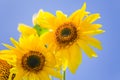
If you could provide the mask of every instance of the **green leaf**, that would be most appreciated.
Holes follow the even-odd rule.
[[[33,27],[37,32],[37,33],[39,36],[48,31],[48,29],[44,28],[40,27],[42,26],[36,25]]]

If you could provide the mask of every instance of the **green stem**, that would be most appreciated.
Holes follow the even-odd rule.
[[[66,80],[66,71],[63,71],[63,80]]]

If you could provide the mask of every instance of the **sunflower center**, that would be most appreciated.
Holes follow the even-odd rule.
[[[24,69],[28,71],[37,72],[40,70],[42,70],[43,66],[44,68],[45,59],[44,55],[42,53],[35,51],[31,51],[29,52],[23,55],[25,56],[22,57],[22,61],[21,64],[23,68]]]
[[[68,28],[64,28],[61,32],[61,36],[65,36],[63,37],[68,36],[71,34],[71,30]]]
[[[30,68],[34,68],[40,65],[40,58],[39,57],[35,55],[30,55],[32,56],[29,56],[27,60],[27,64]]]
[[[68,22],[70,23],[65,23],[57,28],[55,34],[56,40],[59,46],[59,47],[63,47],[73,44],[75,40],[76,40],[78,36],[77,33],[78,33],[77,30],[76,26],[72,23]]]

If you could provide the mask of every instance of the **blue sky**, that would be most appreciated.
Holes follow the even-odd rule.
[[[23,23],[32,26],[32,18],[33,14],[38,12],[40,8],[41,9],[44,9],[42,10],[48,11],[54,14],[56,10],[61,10],[65,13],[69,15],[76,10],[80,8],[85,1],[87,4],[87,11],[91,12],[92,13],[100,13],[101,15],[101,19],[97,21],[97,23],[101,23],[103,26],[102,30],[103,29],[107,31],[103,34],[95,37],[101,41],[103,46],[103,50],[101,51],[100,51],[96,49],[94,50],[98,53],[99,57],[97,58],[89,59],[83,52],[83,59],[82,63],[79,67],[75,75],[71,74],[67,69],[67,80],[120,80],[120,52],[119,50],[120,40],[119,36],[120,32],[120,26],[119,28],[120,22],[120,15],[119,17],[120,11],[120,1],[118,0],[0,0],[0,43],[7,43],[11,44],[9,40],[10,37],[15,37],[13,38],[18,39],[19,35],[19,32],[17,31],[17,27],[19,23]],[[1,45],[3,44],[0,44],[0,49],[3,49],[6,48]]]

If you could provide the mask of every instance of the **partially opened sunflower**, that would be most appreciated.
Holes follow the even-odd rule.
[[[49,29],[49,32],[45,33],[42,37],[43,41],[48,44],[48,46],[51,50],[55,51],[57,57],[61,59],[62,61],[64,71],[68,67],[72,73],[75,73],[82,60],[82,56],[81,49],[86,53],[88,57],[92,58],[93,57],[97,57],[97,55],[91,47],[92,46],[99,49],[100,50],[102,49],[101,42],[93,37],[94,36],[103,33],[104,31],[100,29],[103,26],[100,24],[92,23],[94,22],[98,19],[100,18],[100,14],[97,13],[93,14],[88,14],[90,13],[86,11],[86,3],[84,3],[81,9],[78,10],[73,13],[69,16],[68,16],[61,11],[56,11],[56,16],[48,12],[45,12],[41,10],[38,13],[35,17],[34,16],[33,22],[35,26],[36,24]]]
[[[56,62],[55,62],[56,60],[54,59],[54,55],[48,51],[42,43],[40,39],[40,37],[33,35],[32,35],[28,37],[21,36],[23,37],[20,37],[19,41],[13,40],[15,39],[11,38],[11,42],[13,43],[14,47],[7,44],[4,44],[4,46],[5,46],[10,50],[4,50],[0,52],[5,53],[7,53],[5,54],[9,53],[16,55],[16,62],[13,64],[15,64],[15,68],[14,66],[10,71],[10,74],[16,73],[14,80],[50,80],[50,76],[55,76],[53,77],[61,78],[61,77],[60,73],[57,72],[54,67],[55,67]],[[12,63],[7,59],[6,61],[9,63]],[[5,56],[10,56],[10,54],[9,54]],[[7,57],[3,58],[4,59]]]

